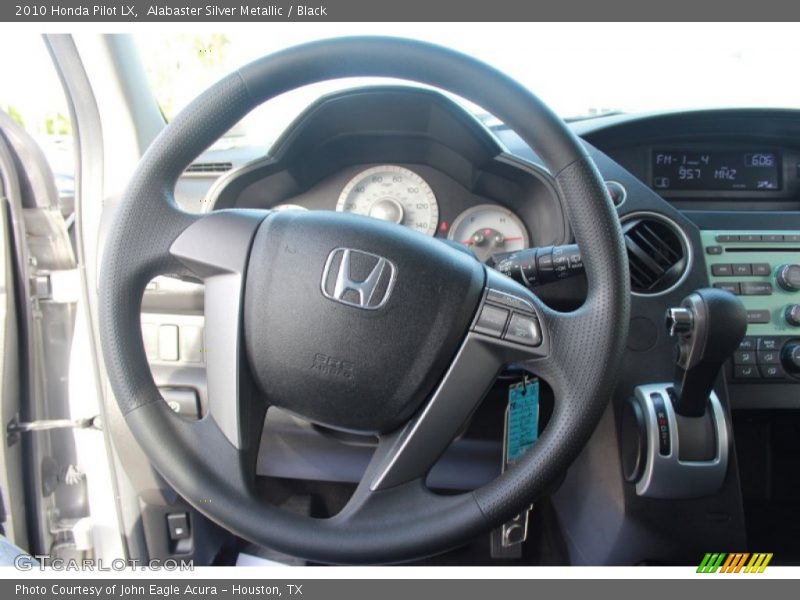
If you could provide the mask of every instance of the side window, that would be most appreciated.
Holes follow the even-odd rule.
[[[43,151],[55,178],[61,212],[69,221],[74,209],[74,193],[75,167],[73,134],[67,103],[58,77],[41,36],[29,33],[11,34],[7,32],[0,39],[0,82],[0,108],[28,131]]]

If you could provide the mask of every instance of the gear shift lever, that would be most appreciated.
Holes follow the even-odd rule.
[[[718,493],[725,481],[730,450],[728,418],[723,405],[712,389],[723,364],[739,345],[747,328],[746,309],[735,295],[721,289],[705,288],[693,292],[682,301],[680,306],[667,311],[666,322],[669,332],[678,339],[674,381],[643,384],[636,387],[632,398],[625,404],[620,424],[622,466],[626,480],[635,485],[637,495],[655,498],[695,498]]]
[[[678,338],[675,376],[671,397],[676,414],[687,417],[702,417],[705,413],[714,384],[721,367],[737,348],[745,334],[747,326],[747,316],[745,308],[739,299],[728,291],[712,288],[703,288],[692,293],[683,300],[680,307],[667,309],[666,322],[669,333]]]

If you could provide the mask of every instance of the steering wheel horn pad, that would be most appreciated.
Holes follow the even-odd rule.
[[[427,236],[371,218],[328,211],[285,211],[268,216],[257,232],[252,248],[244,296],[244,340],[252,373],[271,405],[288,409],[312,421],[335,428],[375,434],[388,433],[406,422],[439,382],[456,353],[481,298],[485,279],[483,266],[464,253]]]
[[[395,562],[433,554],[454,547],[504,521],[545,491],[585,446],[610,398],[627,334],[630,295],[626,257],[616,211],[590,158],[563,122],[527,90],[494,69],[467,56],[427,43],[387,38],[344,38],[301,45],[255,61],[218,82],[194,101],[171,122],[147,150],[121,201],[104,252],[100,283],[100,333],[106,369],[116,400],[133,434],[161,475],[198,510],[244,539],[311,560],[338,563]],[[441,242],[386,223],[353,215],[231,210],[193,216],[177,208],[173,187],[187,165],[255,106],[283,92],[318,81],[351,76],[383,76],[413,80],[459,94],[496,115],[536,150],[551,172],[585,261],[589,295],[581,308],[567,314],[552,310],[526,289]],[[267,406],[281,406],[320,424],[377,434],[378,446],[354,494],[343,510],[329,519],[313,519],[287,513],[259,499],[254,470]],[[514,467],[478,490],[455,495],[437,495],[424,486],[428,471],[466,423],[504,364],[518,363],[548,381],[556,397],[555,409],[539,441]],[[140,321],[141,297],[149,280],[160,274],[188,275],[204,280],[208,411],[203,419],[188,422],[171,412],[157,390],[144,352]],[[519,346],[475,330],[473,324],[489,289],[504,291],[528,301],[542,330],[539,346]]]

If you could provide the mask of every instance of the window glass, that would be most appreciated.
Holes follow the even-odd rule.
[[[334,31],[325,23],[261,23],[256,27],[241,27],[227,31],[196,30],[180,33],[165,29],[150,30],[135,37],[157,99],[168,119],[222,75],[260,56],[315,39],[347,35],[391,35],[430,41],[465,52],[502,70],[528,87],[564,118],[584,118],[611,112],[643,112],[676,109],[742,107],[771,107],[800,108],[800,88],[792,78],[795,59],[800,53],[800,27],[795,23],[521,23],[337,23]],[[298,91],[254,110],[229,137],[253,135],[260,141],[273,140],[295,115],[323,92],[364,82],[350,80],[322,84]]]
[[[35,139],[46,156],[56,179],[56,184],[65,216],[71,213],[74,200],[74,154],[73,135],[68,106],[56,72],[41,36],[33,34],[0,35],[0,56],[4,57],[0,62],[0,108],[26,129]]]

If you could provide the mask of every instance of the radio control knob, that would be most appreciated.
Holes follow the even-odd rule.
[[[779,286],[785,290],[790,291],[796,291],[800,290],[800,265],[794,264],[785,264],[778,267],[776,274],[776,280]]]
[[[784,314],[786,322],[791,326],[796,327],[800,327],[800,304],[792,304],[786,307]]]
[[[795,374],[800,373],[800,343],[796,342],[790,342],[784,346],[782,353],[782,360],[784,368],[789,372]]]

